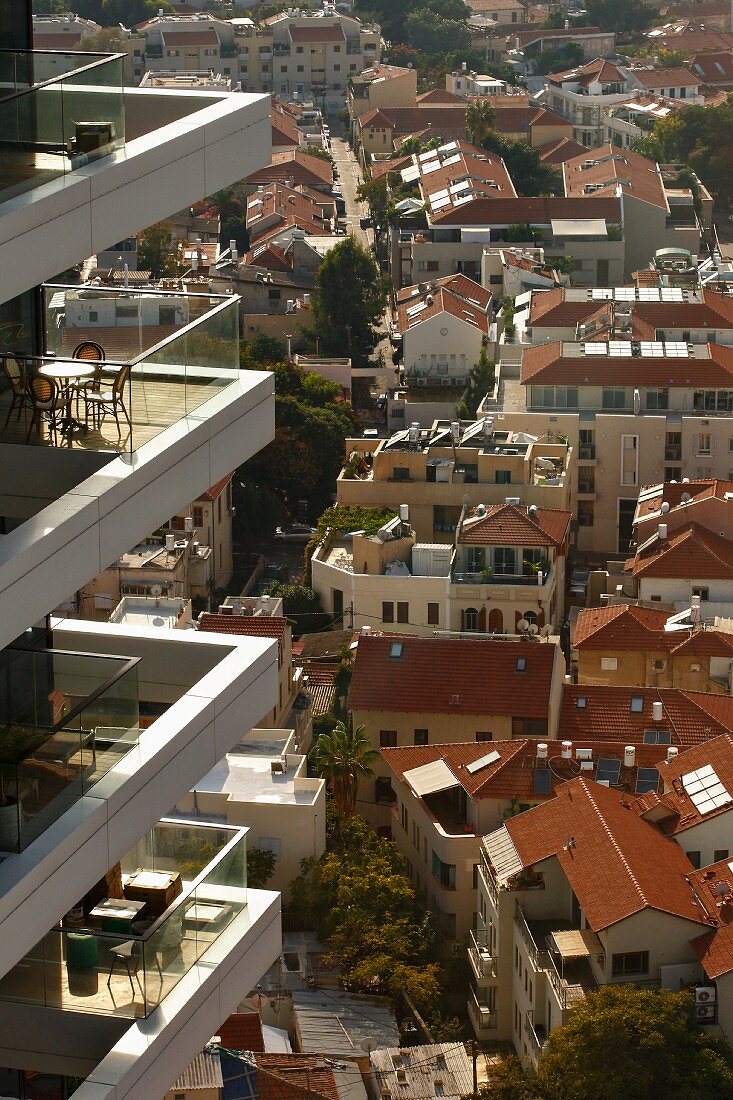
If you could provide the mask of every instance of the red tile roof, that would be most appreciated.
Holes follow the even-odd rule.
[[[669,504],[671,512],[682,505],[689,509],[693,503],[713,497],[724,501],[726,493],[733,493],[733,481],[718,479],[690,479],[689,481],[667,482],[658,484],[654,493],[650,491],[655,486],[643,486],[636,511],[635,523],[649,517],[659,515],[661,505],[664,501]],[[688,496],[692,499],[683,504],[682,496]]]
[[[248,177],[248,182],[256,184],[277,181],[286,182],[297,185],[310,184],[319,187],[326,185],[330,191],[333,181],[333,172],[330,162],[294,148],[273,153],[271,163]]]
[[[372,161],[370,168],[371,178],[376,179],[390,172],[400,172],[412,163],[412,155],[395,158],[394,160]]]
[[[537,747],[539,739],[497,740],[489,744],[472,742],[468,743],[392,748],[380,750],[383,760],[401,781],[407,771],[441,759],[445,762],[468,794],[475,799],[516,799],[523,802],[541,802],[553,796],[556,789],[579,775],[580,765],[576,758],[567,761],[561,757],[561,747],[558,741],[547,741],[552,768],[551,778],[552,790],[542,795],[534,790],[534,770],[537,763]],[[577,749],[591,748],[594,762],[600,757],[619,760],[621,767],[619,786],[623,787],[626,782],[632,791],[636,784],[636,767],[657,767],[666,757],[666,747],[658,745],[639,746],[634,769],[623,766],[624,746],[618,742],[588,741],[573,743],[573,754]],[[479,760],[491,752],[499,753],[499,759],[475,772],[469,772],[466,766]]]
[[[696,904],[686,879],[692,868],[688,857],[679,846],[633,812],[617,792],[579,777],[569,783],[556,797],[508,821],[505,826],[525,868],[554,856],[560,864],[591,928],[599,931],[646,909],[659,910],[699,924],[707,922],[704,913]],[[574,845],[568,850],[568,837],[573,837]]]
[[[304,1054],[264,1054],[258,1053],[255,1058],[257,1066],[257,1090],[258,1100],[307,1100],[314,1097],[320,1100],[341,1100],[333,1071],[325,1062],[322,1057]]]
[[[619,198],[605,196],[588,196],[506,197],[500,195],[490,198],[476,198],[469,204],[449,208],[444,212],[431,215],[431,221],[435,226],[449,225],[506,226],[515,224],[550,225],[553,219],[602,219],[612,224],[619,224],[621,220],[621,207]]]
[[[692,68],[702,82],[709,85],[727,87],[733,83],[733,57],[729,51],[696,54],[692,62]]]
[[[564,137],[537,146],[537,151],[542,162],[554,165],[559,165],[577,156],[583,152],[584,148],[581,144],[570,137]]]
[[[537,509],[533,515],[524,507],[512,504],[490,505],[483,517],[474,514],[466,518],[460,528],[457,541],[464,544],[505,546],[514,545],[530,547],[559,547],[566,541],[572,517],[571,511],[556,509]]]
[[[711,921],[718,926],[693,940],[692,945],[707,976],[713,980],[733,970],[733,896],[730,889],[733,878],[733,874],[728,860],[723,860],[708,867],[694,871],[688,876],[691,889]],[[723,884],[728,885],[728,892],[723,891]]]
[[[211,632],[231,635],[272,638],[278,641],[279,660],[283,659],[284,640],[289,627],[288,621],[285,617],[275,616],[244,616],[205,612],[201,612],[198,619],[198,629],[205,632]]]
[[[568,131],[568,136],[572,135],[572,123],[555,112],[544,107],[539,107],[535,104],[529,103],[514,105],[502,106],[495,109],[494,128],[501,133],[516,133],[520,132],[531,133],[533,128],[554,127],[562,127]]]
[[[487,335],[489,330],[489,308],[492,296],[487,290],[464,275],[460,274],[439,279],[428,291],[420,291],[418,286],[411,286],[398,293],[397,325],[403,334],[431,318],[447,313]],[[417,315],[411,315],[408,311],[421,302],[426,306]]]
[[[691,657],[729,656],[733,654],[733,635],[722,631],[701,629],[695,630],[685,629],[665,630],[665,625],[670,615],[668,611],[624,604],[618,604],[600,608],[583,609],[579,613],[573,636],[573,648],[583,650],[667,651],[672,655],[687,655]]]
[[[642,545],[627,565],[626,572],[635,577],[728,579],[733,577],[733,542],[726,538],[696,523],[691,523],[685,527],[671,533],[668,538],[661,540],[656,535],[653,542]]]
[[[560,287],[555,289],[532,294],[530,306],[529,324],[533,325],[541,322],[543,326],[560,326],[565,327],[574,326],[584,321],[597,310],[599,302],[590,300],[567,300],[564,288]]]
[[[733,697],[667,688],[614,687],[582,685],[563,685],[558,737],[574,741],[606,739],[631,744],[642,744],[644,731],[654,726],[652,704],[661,700],[664,708],[663,726],[671,732],[671,744],[680,747],[703,743],[725,733],[733,733]],[[631,711],[631,700],[642,699],[641,711]],[[578,707],[578,699],[586,701]]]
[[[619,185],[624,194],[667,210],[668,206],[664,187],[657,163],[629,150],[621,150],[609,143],[597,149],[587,150],[582,154],[565,162],[563,166],[563,176],[566,196],[592,195],[615,195]]]
[[[669,835],[676,835],[700,823],[733,810],[733,803],[727,803],[702,815],[687,793],[681,781],[681,777],[706,765],[712,766],[725,789],[733,795],[733,738],[726,733],[703,744],[693,746],[670,760],[660,763],[659,768],[665,791],[662,804],[670,815],[661,819],[661,828]],[[660,822],[660,813],[655,810],[654,820]],[[639,807],[637,812],[643,812],[643,808]]]
[[[374,108],[357,119],[360,131],[376,126],[393,130],[395,136],[416,133],[430,126],[446,140],[466,137],[466,129],[465,120],[468,101],[463,99],[460,105],[427,103],[413,107]]]
[[[213,486],[198,496],[195,500],[203,500],[209,502],[215,501],[222,493],[233,477],[233,472],[224,477]]]
[[[289,112],[285,110],[277,103],[273,102],[271,109],[272,146],[276,149],[284,146],[293,147],[299,147],[301,135],[295,120]]]
[[[260,1017],[257,1012],[238,1012],[231,1015],[221,1024],[218,1030],[218,1034],[224,1047],[233,1051],[264,1052],[265,1048]]]
[[[546,79],[552,83],[559,84],[576,82],[582,86],[587,87],[594,82],[603,84],[614,83],[626,84],[626,78],[623,72],[613,63],[604,59],[598,58],[571,69],[557,73],[549,74]]]
[[[427,91],[417,96],[415,101],[419,104],[434,104],[441,103],[453,105],[458,105],[465,104],[465,98],[460,96],[445,89],[438,88]]]
[[[184,31],[178,32],[165,30],[161,32],[165,46],[168,48],[173,47],[188,47],[219,46],[219,40],[218,36],[214,30],[194,31]]]
[[[675,67],[654,70],[648,69],[636,69],[632,71],[633,78],[646,88],[651,89],[681,87],[697,87],[701,81],[686,68],[679,66]]]
[[[639,358],[632,355],[615,357],[570,354],[576,347],[566,349],[562,341],[557,340],[525,349],[522,356],[521,384],[530,384],[540,381],[544,384],[599,385],[601,377],[604,385],[676,387],[685,389],[695,386],[730,388],[733,384],[733,349],[716,343],[707,345],[707,356],[680,358]]]
[[[349,696],[349,708],[355,710],[526,716],[546,718],[557,650],[553,644],[530,644],[484,638],[435,638],[372,633],[360,634]],[[402,646],[401,657],[389,657],[392,647],[399,642]],[[517,660],[521,657],[527,663],[524,671],[517,671]]]
[[[335,43],[342,43],[346,41],[344,32],[340,24],[334,25],[320,25],[315,20],[312,26],[290,26],[289,31],[291,40],[295,43],[302,44]]]

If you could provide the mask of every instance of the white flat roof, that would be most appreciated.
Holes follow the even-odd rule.
[[[314,800],[314,790],[299,790],[296,784],[296,768],[291,765],[285,774],[272,774],[270,757],[229,753],[206,775],[194,785],[197,793],[220,794],[226,795],[229,801],[291,805],[310,805]],[[299,756],[296,759],[299,763],[303,758]]]

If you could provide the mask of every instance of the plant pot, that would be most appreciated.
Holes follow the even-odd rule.
[[[19,847],[19,812],[16,798],[7,797],[4,804],[0,805],[0,851],[7,852],[16,852]]]

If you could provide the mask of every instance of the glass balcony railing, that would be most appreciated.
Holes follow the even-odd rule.
[[[0,653],[0,853],[9,854],[24,850],[109,772],[113,765],[138,746],[139,731],[138,659],[52,650],[7,650]]]
[[[239,340],[238,299],[229,296],[189,293],[184,289],[139,291],[92,286],[74,287],[44,286],[45,356],[27,357],[5,352],[3,357],[20,378],[19,397],[9,388],[0,397],[0,441],[70,447],[122,453],[135,451],[200,407],[239,378]],[[50,396],[44,391],[34,394],[27,391],[37,374],[52,380],[52,410],[37,405],[33,398]]]
[[[125,125],[123,83],[123,55],[74,52],[0,50],[0,202],[58,178],[98,158],[123,148],[125,140]]]
[[[0,982],[0,999],[47,1007],[135,1019],[147,1017],[187,975],[247,905],[246,830],[222,825],[163,820],[108,874],[100,888],[90,891],[59,925],[55,926]]]
[[[454,572],[451,577],[451,583],[456,584],[515,586],[527,586],[540,587],[551,584],[550,573],[542,573],[542,585],[539,584],[539,573],[534,573],[517,575],[513,574],[499,574],[484,570],[479,572]]]

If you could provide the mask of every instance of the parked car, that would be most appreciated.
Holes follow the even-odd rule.
[[[277,527],[274,534],[274,538],[281,541],[292,542],[308,542],[318,533],[317,529],[306,524],[295,523]]]
[[[570,596],[585,600],[587,592],[589,577],[589,569],[586,567],[576,567],[571,573],[569,593]]]

